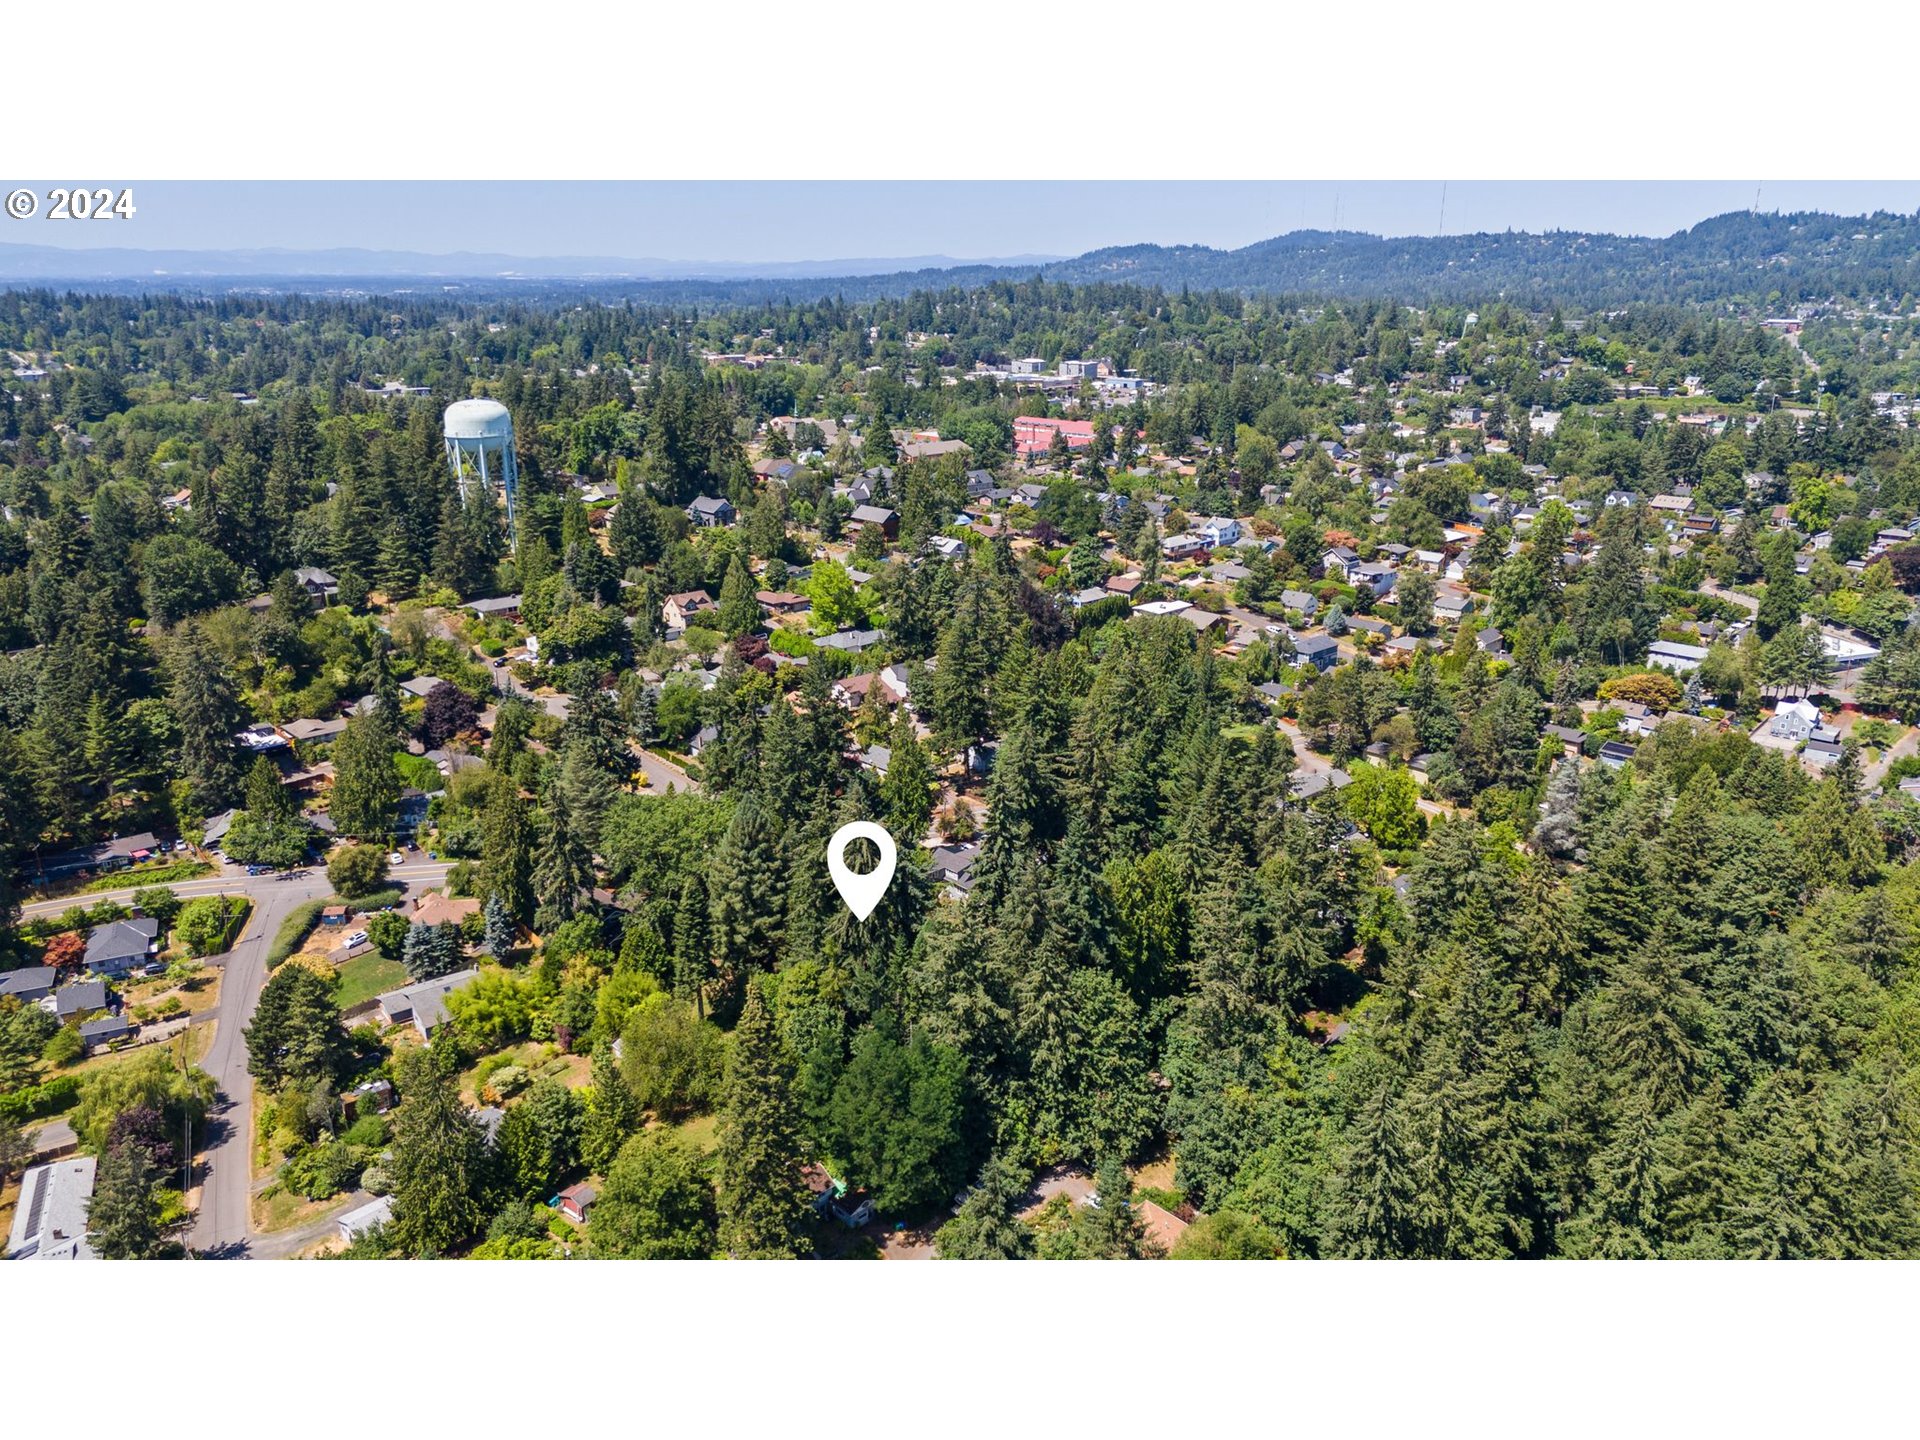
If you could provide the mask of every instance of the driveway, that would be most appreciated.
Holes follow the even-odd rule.
[[[1746,610],[1749,614],[1757,615],[1760,605],[1759,597],[1724,588],[1716,580],[1708,579],[1701,584],[1701,592],[1712,597],[1729,602]]]
[[[677,792],[699,792],[701,786],[686,771],[655,753],[636,747],[637,767],[646,774],[650,782],[644,793],[650,795],[664,795],[670,787]]]
[[[1876,790],[1894,762],[1920,751],[1920,729],[1909,727],[1901,737],[1884,751],[1879,759],[1864,769],[1863,774],[1864,787],[1869,790]]]

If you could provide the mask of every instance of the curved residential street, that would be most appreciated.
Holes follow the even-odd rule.
[[[215,1078],[218,1091],[198,1153],[199,1204],[188,1244],[205,1258],[246,1258],[253,1253],[250,1214],[252,1179],[249,1149],[252,1131],[251,1090],[244,1034],[267,976],[265,950],[283,922],[299,904],[332,893],[323,868],[316,867],[302,876],[282,880],[273,876],[242,877],[228,884],[251,896],[255,905],[241,938],[227,954],[214,960],[224,971],[215,1037],[200,1066]],[[412,895],[443,881],[450,866],[444,861],[399,866],[390,875]]]
[[[257,1245],[251,1231],[251,1087],[244,1034],[267,976],[265,952],[284,920],[298,905],[333,893],[323,866],[249,877],[242,867],[226,865],[220,874],[168,886],[182,898],[223,893],[247,895],[254,904],[241,936],[231,950],[208,961],[222,970],[219,1003],[196,1021],[214,1024],[213,1040],[199,1065],[216,1079],[217,1092],[204,1134],[195,1137],[198,1203],[188,1243],[193,1251],[207,1258],[245,1258],[257,1254],[285,1254],[287,1237],[263,1237]],[[389,877],[413,896],[442,882],[451,866],[442,860],[397,866]],[[60,913],[71,906],[130,900],[137,885],[122,889],[34,902],[23,907],[27,917]],[[43,1128],[42,1144],[71,1142],[71,1130],[58,1120]]]

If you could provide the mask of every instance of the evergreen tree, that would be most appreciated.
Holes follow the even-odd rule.
[[[290,1085],[333,1084],[341,1077],[352,1046],[341,1023],[334,982],[304,964],[283,963],[270,977],[260,993],[253,1017],[245,1029],[249,1073],[270,1091]]]
[[[756,984],[750,985],[730,1049],[720,1120],[719,1181],[720,1236],[727,1250],[737,1258],[790,1258],[806,1254],[811,1247],[805,1231],[808,1202],[801,1176],[802,1156],[793,1091],[794,1066]]]
[[[108,1149],[98,1162],[93,1193],[87,1209],[87,1230],[92,1248],[105,1259],[153,1259],[161,1254],[163,1241],[156,1190],[158,1175],[145,1149],[134,1143],[122,1143]]]
[[[605,1175],[628,1138],[642,1127],[643,1116],[613,1056],[610,1045],[602,1044],[594,1049],[591,1064],[591,1099],[582,1127],[581,1158],[589,1170]]]
[[[465,961],[459,928],[449,923],[434,926],[415,924],[408,929],[403,947],[403,962],[413,980],[419,981],[450,974],[460,969]]]
[[[426,1257],[438,1255],[478,1232],[483,1216],[481,1201],[488,1167],[484,1135],[479,1119],[462,1103],[451,1053],[437,1046],[403,1053],[398,1086],[403,1100],[393,1116],[393,1144],[387,1167],[393,1201],[393,1219],[387,1232],[401,1254]]]
[[[496,769],[489,779],[481,821],[483,852],[481,882],[485,894],[500,901],[509,919],[523,923],[532,919],[534,910],[532,840],[525,808],[513,779]]]
[[[488,895],[483,909],[484,929],[484,946],[488,954],[501,963],[505,964],[515,944],[516,932],[512,917],[502,896],[496,892]]]
[[[954,1260],[1025,1259],[1034,1255],[1034,1232],[1016,1217],[1027,1188],[1024,1176],[1003,1156],[996,1153],[982,1166],[979,1177],[954,1216],[936,1232],[936,1248],[940,1258]]]
[[[742,555],[736,550],[729,564],[722,585],[717,607],[717,617],[723,634],[736,638],[754,631],[760,624],[761,614],[753,580]]]
[[[544,817],[533,865],[533,883],[540,898],[541,911],[561,920],[571,917],[578,905],[581,893],[591,889],[595,880],[591,849],[580,819],[574,814],[568,788],[558,776],[547,785]]]
[[[393,731],[382,709],[376,708],[352,717],[333,748],[335,780],[329,796],[328,811],[340,833],[358,838],[383,837],[391,833],[400,799],[401,781],[393,759],[397,746]]]
[[[178,772],[190,785],[190,802],[201,814],[211,815],[231,806],[240,798],[247,766],[235,738],[248,723],[226,665],[197,625],[186,625],[173,640],[169,660],[172,682],[168,695],[169,711],[179,732]]]

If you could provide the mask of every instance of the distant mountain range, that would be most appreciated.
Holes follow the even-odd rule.
[[[1021,255],[972,260],[933,256],[754,262],[698,262],[600,256],[530,257],[470,252],[443,254],[352,248],[298,250],[283,248],[216,250],[154,250],[113,247],[81,249],[0,243],[0,283],[91,280],[144,281],[273,278],[356,279],[650,281],[837,278],[968,267],[1035,267],[1063,258],[1049,255]]]
[[[479,297],[501,294],[527,299],[592,296],[666,304],[727,305],[838,295],[851,301],[936,289],[1029,279],[1346,297],[1389,296],[1408,302],[1505,297],[1533,304],[1743,300],[1768,305],[1832,297],[1872,298],[1920,293],[1920,216],[1741,212],[1719,216],[1664,238],[1567,231],[1391,238],[1352,232],[1297,231],[1234,250],[1145,244],[1100,249],[1074,258],[1020,256],[963,262],[944,257],[715,264],[593,257],[537,258],[481,254],[432,255],[374,250],[153,251],[0,245],[0,287],[62,283],[108,289],[363,291],[433,288]]]

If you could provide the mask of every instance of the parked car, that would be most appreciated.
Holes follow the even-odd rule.
[[[365,929],[359,929],[349,933],[345,938],[345,948],[351,949],[365,943],[369,940],[369,932]]]
[[[388,864],[396,866],[401,865],[405,863],[405,857],[402,851],[396,850],[389,854],[388,859]]]

